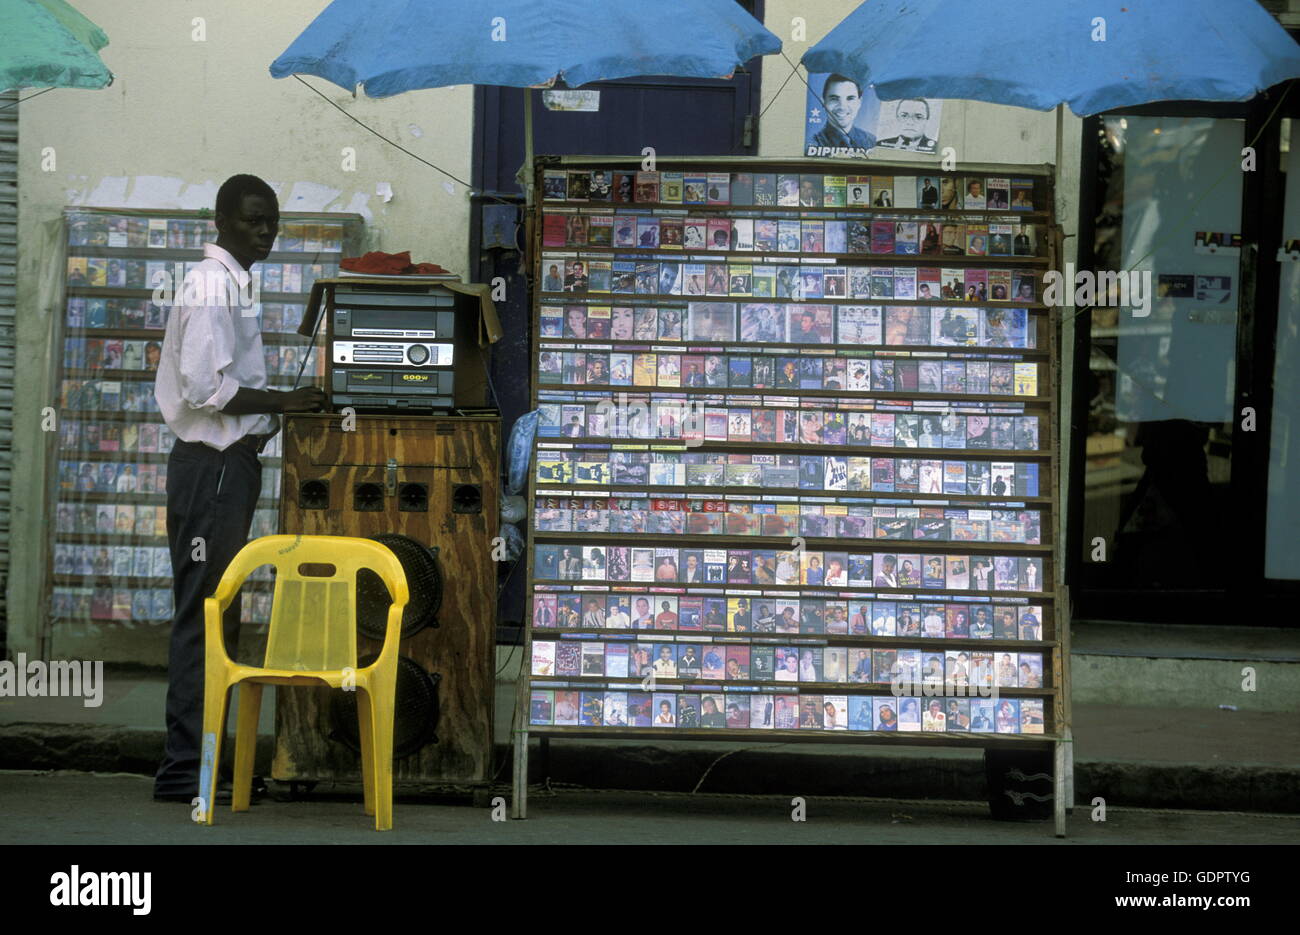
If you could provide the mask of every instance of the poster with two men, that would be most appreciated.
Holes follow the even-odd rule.
[[[864,87],[852,78],[835,74],[813,74],[809,76],[804,156],[865,159],[871,149],[900,150],[932,155],[937,153],[942,101],[927,99],[903,99],[895,101],[881,101],[870,87]]]

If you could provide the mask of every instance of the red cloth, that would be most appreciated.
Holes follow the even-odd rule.
[[[343,258],[340,262],[340,268],[350,272],[386,275],[448,275],[449,271],[434,263],[422,263],[412,264],[409,251],[393,254],[380,251],[372,251],[359,258]]]

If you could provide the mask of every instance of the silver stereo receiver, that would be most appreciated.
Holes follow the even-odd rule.
[[[414,343],[406,341],[354,341],[334,340],[332,344],[332,362],[337,364],[385,365],[408,367],[450,367],[454,361],[454,345],[450,343]]]

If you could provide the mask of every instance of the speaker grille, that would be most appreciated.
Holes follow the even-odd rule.
[[[436,626],[443,593],[441,572],[434,551],[415,540],[399,534],[383,533],[368,537],[388,547],[395,554],[402,566],[407,580],[409,599],[403,615],[401,636],[405,639],[427,626]],[[370,639],[382,641],[385,635],[388,609],[393,601],[378,575],[364,568],[357,576],[357,624],[359,632]]]
[[[408,656],[399,656],[397,660],[393,744],[394,760],[410,756],[437,739],[436,734],[439,717],[438,684],[441,676],[428,672]],[[360,753],[360,740],[356,691],[338,691],[331,694],[332,738],[356,753]],[[358,668],[372,664],[379,656],[372,654],[359,660]]]

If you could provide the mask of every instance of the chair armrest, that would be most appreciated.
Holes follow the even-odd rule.
[[[230,659],[229,654],[224,642],[224,629],[222,621],[225,609],[229,606],[233,593],[225,599],[224,603],[213,597],[204,598],[204,621],[205,647],[220,646],[222,654],[228,663],[233,664],[234,660]]]
[[[223,574],[214,593],[207,600],[214,599],[219,602],[222,611],[229,607],[245,581],[248,573],[240,573],[237,567],[238,561],[233,559]]]
[[[407,602],[403,598],[389,605],[384,641],[379,656],[374,665],[378,666],[387,662],[390,656],[396,656],[400,648],[402,620]]]

